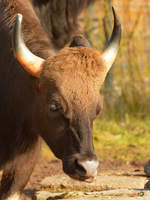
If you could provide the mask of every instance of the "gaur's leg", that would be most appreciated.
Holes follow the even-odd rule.
[[[8,163],[4,166],[3,172],[0,189],[0,200],[21,200],[25,199],[24,195],[22,195],[22,192],[28,181],[32,172],[36,162],[39,156],[40,150],[40,139],[31,147],[25,153],[18,156],[16,156],[14,160]]]

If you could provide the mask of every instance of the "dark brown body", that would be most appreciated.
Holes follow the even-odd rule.
[[[34,52],[39,54],[42,52],[37,52],[38,45],[45,50],[42,56],[46,56],[46,45],[49,46],[48,40],[46,36],[40,39],[40,34],[36,36],[35,32],[29,30],[33,29],[32,25],[35,24],[30,25],[28,21],[33,19],[29,19],[29,15],[33,16],[32,11],[31,5],[27,5],[28,3],[24,3],[25,5],[22,5],[21,1],[12,1],[12,2],[16,2],[17,6],[13,9],[11,6],[11,1],[4,1],[1,0],[0,3],[1,10],[0,19],[1,26],[0,33],[1,38],[0,53],[0,93],[1,97],[0,110],[1,130],[0,135],[1,136],[0,143],[0,166],[2,166],[8,161],[18,154],[19,151],[23,152],[27,149],[29,145],[33,145],[33,144],[37,139],[34,122],[33,118],[35,117],[34,112],[34,100],[35,92],[34,84],[31,83],[34,82],[32,77],[26,73],[14,57],[12,50],[11,41],[11,29],[15,13],[19,12],[25,12],[26,17],[28,15],[25,26],[27,37],[28,43],[32,50],[32,46],[35,47]],[[40,32],[38,31],[44,32],[38,25],[39,21],[37,20],[35,23],[36,28],[34,28],[35,31]],[[25,9],[22,11],[22,7]],[[36,19],[36,16],[32,17]]]
[[[90,4],[94,0],[33,0],[29,1],[15,0],[0,0],[0,103],[0,168],[3,169],[3,176],[0,189],[0,199],[21,199],[20,195],[30,176],[37,159],[40,149],[40,136],[44,139],[57,157],[63,161],[63,170],[72,177],[83,180],[95,175],[98,164],[97,158],[94,152],[92,137],[92,122],[101,109],[101,102],[99,94],[99,89],[105,77],[106,71],[104,62],[100,57],[98,52],[87,47],[88,43],[77,24],[77,17],[80,12]],[[14,56],[11,43],[13,24],[17,13],[23,14],[23,37],[26,44],[30,51],[45,60],[38,79],[25,71],[21,66]],[[54,101],[61,105],[57,112],[49,111],[49,107]],[[72,48],[68,47],[59,52],[67,44],[71,44]],[[82,47],[72,47],[74,46],[84,46]]]

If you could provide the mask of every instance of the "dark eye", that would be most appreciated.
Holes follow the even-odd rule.
[[[56,112],[60,110],[61,108],[61,107],[58,103],[54,102],[50,104],[49,107],[49,111],[54,112]]]

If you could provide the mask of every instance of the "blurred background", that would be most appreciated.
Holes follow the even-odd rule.
[[[150,52],[150,1],[148,0],[128,0],[124,1],[116,0],[98,0],[94,7],[90,7],[86,13],[84,13],[84,17],[79,19],[82,24],[90,42],[92,43],[93,47],[101,51],[104,49],[105,45],[108,40],[111,33],[113,24],[112,13],[111,7],[113,5],[120,19],[122,26],[122,38],[120,50],[119,54],[114,65],[112,69],[108,75],[103,89],[104,101],[104,108],[103,115],[110,118],[114,117],[123,120],[127,115],[131,115],[137,117],[144,118],[149,116],[150,110],[149,101],[150,103]]]
[[[94,121],[94,142],[97,153],[101,161],[107,159],[114,161],[117,160],[128,162],[144,162],[150,158],[150,0],[144,0],[140,1],[138,0],[97,0],[97,2],[82,14],[79,19],[80,24],[86,34],[88,39],[94,48],[102,52],[111,34],[113,25],[112,6],[113,4],[122,25],[122,39],[119,53],[115,62],[106,79],[102,89],[100,92],[103,96],[104,107],[102,112],[98,118]]]

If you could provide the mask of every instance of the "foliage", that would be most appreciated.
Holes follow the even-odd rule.
[[[114,6],[119,17],[122,25],[122,39],[119,54],[114,65],[105,82],[102,92],[104,96],[104,110],[103,115],[112,118],[116,118],[123,119],[127,113],[131,115],[143,118],[149,116],[150,110],[149,101],[150,103],[150,68],[149,70],[150,63],[149,59],[150,43],[150,32],[149,28],[150,18],[150,2],[147,0],[142,1],[130,0],[122,1],[116,0],[112,0],[112,5]],[[90,41],[91,41],[93,47],[101,51],[104,47],[108,38],[111,33],[112,28],[111,24],[113,24],[112,20],[111,1],[109,0],[98,0],[94,7],[90,8],[84,15],[84,28]]]

